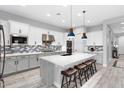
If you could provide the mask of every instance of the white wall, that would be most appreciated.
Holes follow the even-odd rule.
[[[124,54],[124,36],[122,36],[118,38],[119,47],[118,48],[118,53],[120,54]]]

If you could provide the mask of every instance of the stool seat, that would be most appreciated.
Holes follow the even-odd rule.
[[[61,72],[63,74],[69,77],[70,76],[78,72],[77,71],[77,70],[73,68],[70,68],[66,70]]]
[[[73,66],[77,69],[81,69],[80,70],[86,67],[88,65],[82,64],[78,64],[80,65]]]
[[[93,63],[90,61],[85,62],[86,65],[91,65]]]

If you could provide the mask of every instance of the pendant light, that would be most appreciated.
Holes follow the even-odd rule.
[[[86,31],[85,22],[85,15],[86,11],[84,9],[83,14],[83,25],[84,29],[82,30],[84,30],[83,35],[81,38],[82,39],[87,39],[86,33],[85,29]]]
[[[70,7],[70,24],[71,26],[69,30],[68,37],[70,38],[74,38],[75,36],[75,34],[73,33],[72,20],[72,4]]]

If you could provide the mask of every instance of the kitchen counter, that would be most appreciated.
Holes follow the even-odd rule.
[[[63,67],[65,67],[73,63],[74,65],[75,61],[77,64],[77,61],[81,62],[79,61],[83,62],[83,61],[88,59],[94,56],[95,56],[95,54],[83,53],[74,53],[74,54],[67,56],[63,56],[59,55],[47,56],[42,57],[38,58],[41,59],[45,61],[47,61],[53,64]]]
[[[34,52],[30,53],[18,53],[6,54],[6,57],[10,57],[17,56],[23,56],[30,55],[43,54],[42,52]],[[3,57],[3,54],[0,56]]]
[[[89,59],[94,58],[95,58],[96,54],[82,53],[75,53],[69,56],[65,56],[57,55],[49,56],[39,57],[40,63],[40,73],[42,82],[49,87],[50,86],[53,84],[57,87],[61,87],[61,79],[62,81],[61,71],[66,69],[70,67],[74,67],[74,65],[76,65],[80,63],[84,62]]]
[[[46,56],[51,53],[52,54],[60,52],[65,52],[63,51],[57,51],[55,52],[33,52],[25,53],[27,52],[20,53],[16,53],[6,54],[6,57],[11,57],[18,56],[22,56],[35,55],[40,55],[38,54]],[[1,57],[3,57],[3,54],[1,54]]]
[[[97,54],[98,53],[103,53],[103,51],[92,51],[94,52],[89,51],[85,51],[85,53]]]

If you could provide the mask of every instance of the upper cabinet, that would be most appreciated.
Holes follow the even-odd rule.
[[[14,21],[9,20],[10,32],[10,34],[15,34],[24,35],[28,35],[29,33],[29,24],[22,23]]]
[[[103,45],[103,31],[90,31],[92,32],[87,32],[87,38],[88,36],[87,41],[87,45]]]

